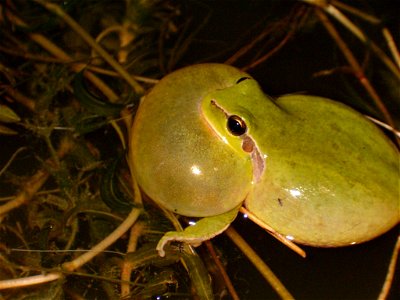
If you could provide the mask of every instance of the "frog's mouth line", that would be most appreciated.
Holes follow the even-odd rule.
[[[244,134],[242,138],[242,147],[243,151],[247,152],[250,154],[252,161],[253,169],[253,173],[254,183],[255,183],[259,182],[265,168],[265,159],[260,152],[255,142],[249,135],[245,134]]]

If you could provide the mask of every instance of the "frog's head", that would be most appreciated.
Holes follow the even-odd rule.
[[[235,85],[224,89],[213,91],[203,98],[201,108],[202,114],[206,122],[223,143],[234,149],[238,156],[246,156],[250,158],[252,162],[253,172],[253,183],[259,182],[265,168],[265,161],[267,154],[262,152],[257,143],[257,139],[260,129],[260,124],[266,116],[259,113],[260,107],[265,111],[266,105],[271,112],[277,111],[278,107],[268,98],[264,94],[256,81],[250,77],[247,76],[238,78]]]

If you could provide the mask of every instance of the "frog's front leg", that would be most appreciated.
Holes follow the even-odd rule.
[[[164,257],[165,255],[164,247],[168,242],[173,241],[185,242],[192,245],[196,246],[200,244],[204,241],[210,239],[226,230],[236,217],[238,213],[240,207],[236,207],[236,208],[222,214],[214,216],[202,218],[193,225],[189,226],[182,231],[172,231],[165,233],[163,237],[159,241],[156,249],[161,257]]]

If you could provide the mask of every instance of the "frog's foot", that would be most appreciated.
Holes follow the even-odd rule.
[[[164,258],[165,254],[164,247],[168,242],[173,241],[185,242],[191,245],[196,246],[200,245],[203,241],[208,240],[221,233],[226,230],[236,217],[238,213],[239,207],[220,215],[202,218],[193,225],[189,226],[182,231],[172,231],[165,233],[163,237],[160,240],[156,248],[160,256]]]

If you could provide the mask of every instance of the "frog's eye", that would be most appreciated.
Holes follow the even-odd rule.
[[[238,79],[236,83],[237,84],[245,80],[250,79],[252,78],[249,77],[243,77],[239,79]]]
[[[232,115],[231,117],[230,115],[227,121],[227,127],[231,134],[235,136],[239,136],[245,133],[247,129],[247,127],[245,122],[243,119],[236,115]]]

